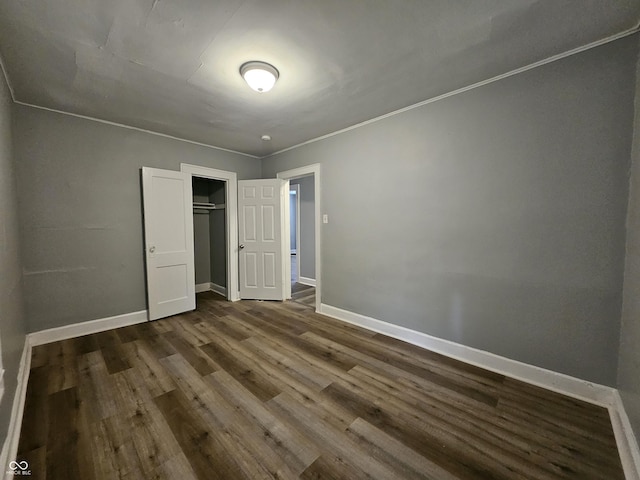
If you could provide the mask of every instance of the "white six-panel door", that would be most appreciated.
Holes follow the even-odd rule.
[[[283,198],[285,182],[279,179],[270,179],[266,180],[246,180],[238,182],[238,213],[240,298],[247,299],[283,300],[285,296],[283,249],[284,236],[282,218],[282,208],[285,203]]]
[[[179,172],[142,167],[146,263],[149,319],[153,320],[195,309],[195,281],[191,175]]]

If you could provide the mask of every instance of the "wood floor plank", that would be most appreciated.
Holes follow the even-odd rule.
[[[221,331],[226,335],[236,340],[241,341],[250,338],[254,335],[255,332],[245,326],[236,318],[232,315],[217,317],[208,321],[200,323],[194,326],[207,335],[217,335],[217,331]],[[215,330],[211,330],[213,325],[215,325]]]
[[[318,457],[320,453],[315,445],[306,437],[291,427],[282,419],[273,414],[263,403],[252,397],[246,395],[240,385],[225,372],[221,371],[213,374],[206,378],[216,391],[225,397],[230,404],[235,405],[262,430],[262,436],[273,451],[278,453],[287,463],[293,472],[300,474]]]
[[[49,366],[43,365],[31,369],[27,387],[21,431],[22,432],[19,443],[18,454],[38,449],[47,445],[49,423],[48,384]]]
[[[334,454],[326,453],[316,459],[299,477],[304,480],[344,480],[348,479],[365,480],[372,478],[369,474],[346,462],[343,457]]]
[[[202,420],[191,412],[187,398],[178,390],[174,390],[157,397],[154,401],[162,413],[173,434],[189,462],[198,479],[202,480],[215,479],[225,480],[245,477],[240,467],[234,458],[231,452],[226,451],[218,438],[207,428],[202,425]]]
[[[163,335],[180,354],[197,370],[200,375],[207,375],[221,369],[220,365],[204,352],[195,345],[187,341],[177,330]],[[198,345],[202,345],[198,340]],[[183,329],[181,333],[185,333]]]
[[[161,334],[170,332],[174,330],[173,326],[172,317],[168,319],[161,319],[150,322],[150,325],[157,334]]]
[[[242,343],[266,361],[275,366],[282,369],[290,375],[313,389],[320,391],[331,383],[333,379],[314,364],[299,356],[292,355],[288,352],[284,353],[278,350],[276,346],[269,345],[264,339],[254,338],[250,338]]]
[[[150,473],[157,469],[165,462],[177,455],[182,451],[164,418],[154,403],[150,402],[143,402],[127,420],[130,427],[130,436],[144,473]]]
[[[166,369],[172,377],[175,383],[185,396],[190,403],[192,410],[199,416],[207,419],[210,424],[219,429],[234,422],[237,418],[235,408],[223,399],[220,393],[210,388],[205,381],[192,366],[181,356],[179,354],[167,357],[161,360]],[[215,404],[215,409],[210,407]]]
[[[291,422],[295,422],[300,431],[304,432],[308,438],[313,439],[320,443],[323,453],[332,458],[336,458],[338,462],[343,463],[364,474],[374,478],[393,480],[402,480],[401,473],[393,470],[387,465],[382,464],[371,456],[356,443],[329,424],[312,415],[305,407],[287,394],[284,393],[267,402],[271,410],[279,413],[282,418],[288,417]]]
[[[175,347],[171,343],[167,341],[164,335],[159,335],[155,333],[139,339],[139,342],[143,344],[145,348],[149,351],[158,359],[163,358],[167,356],[175,354],[177,351]]]
[[[116,344],[106,347],[102,347],[101,350],[105,364],[109,373],[112,374],[131,368],[131,366],[127,360],[124,352],[120,344]]]
[[[72,339],[75,346],[76,355],[81,355],[95,351],[99,348],[99,346],[94,335],[86,335]]]
[[[203,345],[209,342],[208,336],[195,326],[202,321],[202,317],[199,315],[192,315],[187,318],[176,317],[174,324],[174,332],[172,336],[178,336],[188,343],[190,345],[196,347]]]
[[[37,478],[154,480],[175,479],[321,479],[556,480],[622,480],[624,476],[608,411],[602,407],[530,385],[319,314],[301,302],[228,301],[211,291],[197,295],[197,310],[164,319],[34,347],[17,458],[27,460]],[[313,288],[298,286],[298,300],[311,303]]]
[[[176,385],[164,368],[153,354],[151,350],[147,348],[145,342],[134,341],[123,345],[123,349],[134,369],[134,373],[143,383],[145,388],[149,393],[152,398],[163,394],[175,389]],[[127,373],[130,371],[126,371],[122,373]]]
[[[16,461],[21,463],[26,461],[28,465],[28,469],[31,473],[31,478],[38,479],[47,479],[47,458],[46,460],[47,450],[46,446],[43,446],[36,449],[19,454],[15,460]]]
[[[183,452],[180,453],[163,463],[150,474],[147,478],[151,480],[173,480],[177,479],[184,480],[197,480],[197,476]]]
[[[361,418],[357,418],[347,429],[347,434],[366,450],[371,456],[385,463],[393,465],[396,470],[401,471],[404,479],[449,480],[460,480],[456,476],[407,447],[402,443],[382,430],[375,427]]]
[[[80,356],[78,362],[79,373],[78,382],[78,387],[82,398],[85,402],[85,406],[90,412],[89,417],[95,419],[104,419],[117,413],[117,406],[113,396],[115,389],[114,381],[109,374],[100,351],[99,350]]]
[[[69,362],[51,365],[48,370],[48,393],[52,394],[65,389],[77,386],[78,380],[78,373],[77,366],[75,361],[69,361]]]
[[[227,350],[222,342],[214,341],[200,347],[202,351],[216,362],[221,365],[222,369],[241,383],[250,392],[262,401],[266,401],[280,393],[280,389],[275,386],[272,382],[249,364],[235,354],[231,350]]]
[[[91,472],[83,471],[81,467],[82,453],[82,446],[78,441],[82,438],[78,434],[79,408],[78,393],[77,388],[73,387],[48,395],[49,411],[56,413],[49,416],[49,423],[46,459],[47,463],[47,478],[81,478]]]
[[[106,419],[88,424],[89,438],[89,443],[91,447],[91,456],[93,460],[95,479],[116,479],[143,478],[140,462],[132,441],[127,419],[122,415],[116,414]]]
[[[49,365],[49,350],[53,344],[46,344],[42,345],[36,345],[32,347],[32,351],[31,362],[30,368],[33,369]]]

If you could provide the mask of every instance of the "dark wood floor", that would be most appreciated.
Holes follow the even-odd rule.
[[[175,317],[36,347],[33,353],[18,459],[29,461],[33,479],[257,479],[280,478],[327,479],[623,479],[623,475],[607,410],[516,381],[314,313],[310,308],[295,302],[227,302],[209,291],[198,296],[199,310]]]

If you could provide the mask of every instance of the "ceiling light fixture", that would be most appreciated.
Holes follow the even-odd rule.
[[[279,73],[277,69],[271,65],[260,61],[251,61],[243,64],[240,68],[240,73],[250,87],[254,90],[260,93],[267,92],[272,89],[279,76]]]

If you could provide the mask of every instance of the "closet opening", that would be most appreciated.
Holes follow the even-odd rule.
[[[195,271],[195,292],[212,291],[227,298],[227,234],[226,181],[192,176],[193,204],[194,249]]]

